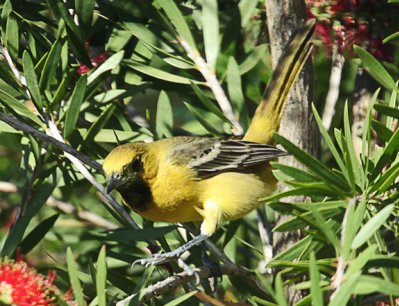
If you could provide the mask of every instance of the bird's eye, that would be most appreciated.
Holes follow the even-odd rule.
[[[130,165],[131,170],[134,172],[140,172],[142,169],[142,165],[141,156],[136,156],[133,160]]]

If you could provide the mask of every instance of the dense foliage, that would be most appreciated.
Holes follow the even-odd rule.
[[[234,122],[218,107],[221,97],[214,88],[223,89],[241,126],[246,129],[271,73],[265,26],[266,17],[263,1],[184,1],[162,0],[147,1],[41,0],[7,0],[1,2],[0,118],[0,256],[24,260],[45,274],[49,269],[58,272],[54,283],[65,293],[71,288],[77,305],[112,305],[130,295],[132,306],[140,300],[152,305],[197,305],[203,302],[220,306],[221,301],[259,305],[288,305],[286,288],[301,293],[295,305],[370,305],[378,301],[394,305],[394,298],[399,296],[397,206],[398,199],[399,147],[397,88],[397,62],[387,63],[378,60],[397,60],[394,45],[386,49],[371,31],[379,21],[382,29],[389,20],[389,42],[395,41],[399,27],[388,15],[397,9],[394,3],[384,3],[385,15],[369,17],[361,1],[349,1],[354,9],[343,6],[342,1],[309,1],[309,15],[320,19],[315,44],[320,47],[315,52],[315,100],[314,112],[322,138],[322,149],[319,157],[312,157],[281,136],[275,139],[305,167],[301,170],[274,162],[276,177],[291,188],[263,200],[271,223],[275,211],[292,216],[289,220],[276,226],[273,231],[302,231],[301,239],[289,248],[269,260],[264,253],[256,211],[241,220],[224,224],[211,239],[210,253],[213,260],[222,263],[223,278],[217,282],[216,293],[204,275],[209,277],[209,268],[200,268],[201,284],[196,283],[196,278],[173,262],[169,265],[148,268],[132,263],[157,251],[156,244],[168,251],[184,243],[187,231],[180,226],[150,222],[111,203],[103,196],[101,161],[117,143],[154,140],[174,135],[230,136]],[[350,124],[359,113],[351,114],[352,92],[357,91],[356,72],[360,64],[383,87],[367,100],[360,131]],[[329,84],[331,60],[346,50],[352,58],[347,61],[342,73],[333,124],[327,130],[318,114],[323,112]],[[345,44],[343,32],[348,31],[352,37],[367,24],[367,35],[332,51],[332,46]],[[201,250],[198,246],[184,262],[192,267],[202,267]],[[302,195],[307,199],[300,203],[288,203],[287,196]],[[166,278],[171,274],[180,273],[182,282]],[[217,76],[213,85],[203,77]],[[350,50],[346,47],[354,42],[360,45]]]

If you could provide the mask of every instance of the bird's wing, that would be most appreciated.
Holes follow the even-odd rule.
[[[173,160],[179,163],[184,163],[197,172],[199,176],[205,176],[214,175],[220,172],[232,170],[243,170],[249,167],[272,160],[280,156],[286,155],[286,152],[269,145],[260,144],[252,142],[239,140],[223,140],[215,138],[188,138],[174,148],[171,156]]]

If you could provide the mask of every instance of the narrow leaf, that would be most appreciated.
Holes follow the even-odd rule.
[[[101,75],[106,72],[115,68],[119,65],[123,58],[124,54],[124,50],[121,50],[110,57],[90,74],[88,78],[87,83],[89,85]]]
[[[267,55],[267,46],[266,44],[263,44],[256,46],[252,51],[246,58],[239,66],[240,74],[243,75],[250,71],[253,68],[258,64],[261,59]]]
[[[55,214],[47,218],[42,221],[33,229],[31,231],[28,235],[25,236],[19,247],[22,254],[28,254],[45,236],[52,228],[59,216],[59,214]]]
[[[358,55],[361,59],[365,68],[370,75],[379,83],[387,89],[391,91],[396,91],[398,90],[396,86],[395,82],[391,76],[386,70],[380,62],[364,49],[360,47],[355,45],[353,48]]]
[[[98,300],[98,305],[101,306],[105,306],[107,305],[106,298],[106,288],[107,272],[106,253],[106,249],[104,244],[101,249],[98,258],[97,262],[96,281],[96,289]]]
[[[67,267],[68,273],[72,288],[75,299],[78,304],[78,305],[85,306],[87,305],[85,300],[80,282],[78,275],[78,271],[76,262],[75,261],[74,256],[70,247],[68,247],[67,250]]]
[[[176,30],[179,36],[180,36],[190,45],[192,49],[196,50],[196,45],[194,39],[188,26],[183,16],[175,2],[171,0],[156,0],[156,2],[165,12],[167,16],[172,23]]]
[[[198,291],[199,290],[195,290],[190,292],[189,292],[182,295],[172,301],[165,304],[165,306],[174,306],[181,305],[182,303],[190,298],[195,295]]]
[[[129,67],[146,75],[150,76],[154,78],[179,84],[203,84],[205,83],[201,82],[174,74],[166,72],[163,70],[158,69],[150,66],[137,63],[130,61],[127,62],[128,67]]]
[[[217,0],[203,0],[202,3],[202,14],[201,19],[203,31],[203,38],[207,62],[210,67],[215,67],[217,58],[219,53],[219,27],[218,8],[218,4]]]
[[[95,4],[95,0],[75,0],[75,9],[77,14],[79,18],[79,23],[87,32],[90,30],[92,21],[94,8]]]
[[[324,305],[323,300],[323,295],[322,290],[320,286],[320,273],[318,269],[314,252],[312,252],[310,258],[310,269],[309,267],[310,272],[311,288],[310,286],[312,298],[312,305],[317,306],[322,306]]]
[[[22,116],[31,120],[37,124],[42,127],[44,127],[44,125],[36,115],[21,102],[16,99],[0,89],[0,102],[7,107],[10,111],[14,112],[19,115]]]
[[[64,126],[64,137],[67,138],[71,135],[76,126],[80,112],[81,105],[84,100],[87,83],[87,76],[83,74],[78,81],[68,102],[68,108],[66,112],[66,116]]]
[[[28,52],[25,50],[23,54],[23,61],[22,59],[24,74],[27,84],[30,93],[31,93],[33,101],[34,101],[39,109],[42,109],[43,105],[39,88],[39,86],[37,78],[32,60]]]
[[[275,139],[281,144],[283,145],[285,149],[310,170],[317,176],[324,180],[326,183],[331,184],[338,188],[342,189],[342,191],[349,191],[347,184],[343,178],[331,170],[325,165],[318,160],[299,148],[289,141],[283,137],[277,134],[274,134]]]
[[[393,210],[394,206],[394,204],[392,204],[385,207],[370,219],[360,230],[355,237],[352,244],[352,249],[355,250],[364,244],[374,233],[380,229],[380,228],[386,221],[391,214]]]
[[[157,138],[160,139],[164,137],[171,137],[173,132],[171,132],[173,125],[173,115],[171,103],[169,97],[165,91],[161,91],[157,102],[156,121],[156,125],[155,127]]]

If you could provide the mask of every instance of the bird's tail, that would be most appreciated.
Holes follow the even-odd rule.
[[[286,50],[281,57],[271,78],[265,91],[263,98],[256,111],[248,130],[244,136],[244,140],[267,144],[273,144],[273,133],[278,130],[283,112],[284,106],[291,88],[298,76],[302,68],[310,54],[312,47],[311,39],[314,31],[315,25],[314,20],[310,20],[296,34]]]

